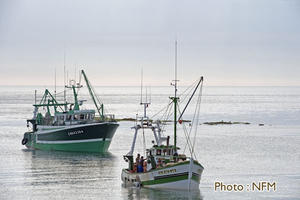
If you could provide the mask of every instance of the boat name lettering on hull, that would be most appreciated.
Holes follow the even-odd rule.
[[[68,132],[69,137],[70,136],[79,134],[83,134],[85,132],[82,130],[75,130],[77,131]]]
[[[159,171],[158,173],[159,175],[163,174],[174,173],[176,172],[176,169],[169,169],[171,170],[167,170]]]

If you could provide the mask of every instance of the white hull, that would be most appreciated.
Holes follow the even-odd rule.
[[[166,166],[162,168],[148,171],[150,172],[140,173],[131,173],[126,169],[122,169],[122,180],[125,186],[139,186],[147,188],[164,189],[187,190],[198,190],[199,188],[200,181],[203,168],[199,163],[195,161],[191,164],[189,160],[184,162],[180,162],[173,165]]]

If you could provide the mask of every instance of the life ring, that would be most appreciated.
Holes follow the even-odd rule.
[[[22,141],[22,145],[25,145],[28,141],[28,139],[27,138],[23,138]]]

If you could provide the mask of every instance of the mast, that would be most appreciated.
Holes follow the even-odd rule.
[[[68,88],[72,89],[74,98],[74,106],[73,110],[80,110],[80,109],[78,101],[78,91],[80,87],[81,89],[82,85],[81,85],[74,80],[70,80],[69,83],[69,85],[66,85],[65,88]],[[76,91],[77,88],[77,93]]]
[[[142,67],[141,74],[141,94],[140,105],[143,105],[144,109],[144,114],[142,120],[143,122],[143,120],[147,120],[147,115],[146,111],[147,113],[147,108],[151,102],[148,102],[147,95],[147,89],[146,87],[146,92],[145,96],[146,94],[145,102],[143,102],[143,69]]]
[[[56,66],[55,68],[55,82],[54,80],[55,84],[54,89],[54,95],[56,99]]]
[[[143,67],[141,70],[141,95],[140,104],[142,104],[142,100],[143,88]]]
[[[65,56],[66,58],[65,53],[65,49],[64,51],[64,103],[66,103],[66,89],[65,89],[67,85],[66,84],[66,70],[65,59],[66,61]],[[67,105],[65,105],[65,112],[67,109]]]
[[[35,105],[37,102],[37,90],[35,90]]]
[[[177,40],[175,40],[175,78],[174,83],[172,83],[170,84],[174,86],[174,97],[170,97],[171,101],[172,100],[174,104],[174,147],[176,153],[177,136],[177,105],[179,98],[178,96],[177,98],[177,81],[178,83],[177,76]]]

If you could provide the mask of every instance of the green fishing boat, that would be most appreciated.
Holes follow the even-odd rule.
[[[90,95],[96,108],[97,109],[81,109],[84,100],[78,100],[78,94],[79,88],[83,87],[81,84],[74,81],[70,81],[69,85],[65,85],[63,102],[59,103],[56,98],[56,95],[53,96],[47,88],[44,93],[44,94],[39,103],[35,99],[33,119],[27,119],[27,125],[30,129],[30,131],[26,132],[22,140],[22,144],[31,149],[67,151],[88,152],[99,152],[97,153],[107,152],[116,130],[119,125],[115,120],[113,115],[104,113],[104,105],[101,103],[87,77],[84,71],[82,69],[80,79],[81,80],[82,75],[84,79]],[[66,89],[72,90],[73,98],[72,102],[67,102],[66,97]]]

